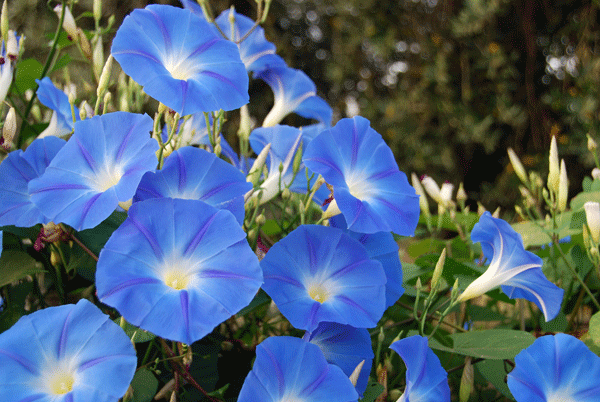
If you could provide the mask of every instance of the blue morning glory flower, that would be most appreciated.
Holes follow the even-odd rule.
[[[150,137],[153,121],[149,116],[124,112],[115,112],[76,122],[74,134],[57,154],[41,177],[31,180],[28,187],[32,200],[45,216],[55,223],[64,222],[79,231],[97,226],[113,212],[119,203],[132,198],[144,173],[155,168],[157,163],[156,152],[158,145],[156,141]]]
[[[600,395],[600,358],[596,355],[580,340],[570,335],[560,333],[555,335],[548,335],[540,337],[530,346],[519,353],[515,358],[515,368],[508,375],[507,383],[510,390],[517,402],[597,402]]]
[[[273,300],[281,312],[293,326],[311,332],[323,321],[345,324],[360,328],[375,327],[385,308],[385,274],[380,263],[370,259],[365,248],[357,241],[351,238],[339,229],[315,225],[302,225],[272,246],[261,261],[265,281],[263,288]]]
[[[329,219],[330,226],[339,228],[343,230],[351,237],[359,241],[366,249],[370,258],[379,261],[382,265],[387,279],[386,286],[386,308],[390,307],[404,294],[402,269],[398,253],[399,248],[392,234],[388,232],[379,232],[371,234],[366,234],[354,232],[346,229],[347,225],[343,215],[337,215]]]
[[[31,200],[28,185],[30,181],[42,175],[54,157],[67,141],[54,137],[48,137],[34,140],[25,151],[17,150],[9,153],[0,165],[0,226],[11,225],[22,227],[31,227],[39,223],[45,224],[49,221]]]
[[[248,76],[237,47],[234,43],[220,37],[208,22],[187,10],[165,5],[150,5],[143,9],[137,9],[127,16],[114,38],[111,52],[122,68],[124,72],[141,85],[146,93],[182,115],[219,110],[234,110],[248,102]]]
[[[365,362],[360,372],[356,386],[357,391],[361,397],[366,388],[368,381],[374,354],[372,348],[371,338],[367,329],[363,328],[355,328],[351,326],[334,323],[322,322],[313,333],[306,333],[304,338],[310,342],[319,346],[327,361],[340,367],[348,377],[352,374],[359,364],[364,360]]]
[[[317,401],[340,402],[355,402],[358,398],[357,393],[349,379],[340,368],[327,362],[318,346],[298,338],[284,336],[268,338],[256,347],[256,357],[253,368],[246,378],[239,395],[238,402],[300,402]]]
[[[280,57],[276,55],[276,49],[275,45],[266,40],[263,28],[259,26],[255,27],[255,22],[251,19],[234,11],[234,36],[231,31],[232,25],[229,19],[231,11],[227,9],[220,14],[215,21],[227,38],[237,43],[252,29],[254,30],[238,45],[241,59],[248,71],[259,71],[266,68],[279,67],[286,67],[285,61]],[[189,0],[180,0],[184,7],[205,19],[202,9],[196,2]]]
[[[39,135],[43,138],[48,135],[62,136],[70,133],[74,127],[74,121],[80,121],[79,110],[75,105],[74,107],[75,113],[74,117],[71,110],[71,106],[69,102],[68,97],[65,93],[56,87],[48,77],[45,77],[41,80],[35,79],[39,87],[36,93],[38,98],[42,104],[53,110],[53,115],[52,119],[56,121],[51,123],[46,131]]]
[[[72,304],[47,308],[22,317],[14,326],[0,335],[0,399],[4,401],[62,401],[67,402],[78,401],[117,402],[126,392],[135,372],[137,361],[135,350],[130,340],[121,328],[89,301],[82,299],[76,305]]]
[[[195,147],[184,147],[175,151],[168,156],[162,169],[154,172],[148,172],[143,176],[133,200],[135,202],[151,198],[166,197],[188,199],[198,199],[217,208],[230,210],[239,222],[243,223],[245,213],[244,206],[244,194],[252,188],[252,184],[247,182],[245,177],[238,169],[209,152]]]
[[[406,387],[404,393],[397,402],[450,402],[450,390],[447,379],[447,373],[442,367],[439,359],[429,347],[427,338],[417,335],[393,342],[390,348],[398,353],[406,365]]]
[[[301,164],[297,175],[294,178],[292,163],[297,152],[303,141],[303,134],[301,130],[297,128],[283,125],[279,125],[272,127],[268,127],[258,128],[252,131],[249,138],[250,144],[255,153],[259,154],[267,144],[272,144],[266,162],[268,169],[268,176],[261,185],[262,193],[260,201],[262,205],[267,202],[277,195],[279,191],[289,186],[289,190],[293,192],[306,193],[307,189],[307,179],[304,165]],[[329,193],[324,185],[317,193],[313,199],[319,203],[323,202],[328,196]],[[311,188],[316,180],[316,175],[311,182]],[[284,167],[281,171],[279,167]],[[254,194],[258,195],[258,191]]]
[[[322,175],[326,182],[333,186],[334,200],[329,204],[327,216],[333,216],[341,212],[345,217],[349,230],[363,233],[394,232],[400,235],[413,235],[418,221],[419,213],[419,199],[414,189],[408,182],[406,175],[400,171],[390,148],[386,145],[381,136],[370,127],[368,120],[358,117],[341,119],[333,128],[324,131],[310,142],[303,157],[304,164],[312,171]]]
[[[471,241],[480,242],[484,256],[491,262],[486,272],[470,284],[459,297],[457,301],[464,301],[479,296],[496,287],[501,286],[502,291],[511,298],[523,298],[535,303],[544,314],[546,321],[552,320],[560,311],[564,290],[556,286],[546,278],[542,271],[542,259],[524,248],[521,236],[506,222],[501,219],[492,217],[490,213],[486,211],[474,227],[471,233]]]
[[[165,198],[154,198],[134,203],[129,210],[127,219],[111,236],[99,256],[96,273],[97,295],[102,302],[116,308],[127,321],[161,337],[190,344],[208,334],[219,324],[250,303],[262,283],[262,276],[257,257],[247,243],[246,235],[235,218],[229,211],[217,209],[201,201]]]
[[[265,81],[271,88],[274,94],[274,104],[271,110],[266,117],[263,123],[263,127],[269,127],[279,124],[284,117],[293,112],[305,118],[314,119],[327,124],[331,124],[332,114],[332,110],[325,100],[316,95],[316,87],[313,81],[302,71],[286,67],[274,67],[255,73],[255,78],[259,78]]]

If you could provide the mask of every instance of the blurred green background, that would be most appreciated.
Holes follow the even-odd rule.
[[[518,180],[508,164],[506,148],[512,146],[528,168],[538,169],[544,178],[547,171],[547,152],[551,136],[556,135],[559,141],[559,154],[566,160],[573,194],[579,190],[583,176],[588,175],[594,163],[586,148],[586,133],[596,138],[598,127],[600,66],[598,16],[599,1],[497,0],[274,0],[265,27],[267,39],[277,45],[278,53],[293,67],[301,69],[315,81],[319,92],[334,109],[334,120],[358,114],[368,118],[375,129],[384,136],[394,151],[401,170],[430,175],[439,182],[449,181],[456,185],[463,180],[471,202],[479,201],[492,210],[499,206],[511,211],[518,196]],[[46,35],[54,31],[57,20],[45,1],[9,0],[11,28],[27,37],[25,57],[35,57],[42,61],[48,48]],[[270,107],[273,95],[264,83],[257,81],[251,84],[251,111],[260,123]],[[115,30],[125,15],[133,9],[155,2],[141,1],[103,0],[103,15],[116,15]],[[233,4],[238,12],[254,18],[257,10],[255,0],[210,0],[216,15]],[[92,0],[81,0],[74,5],[74,16],[92,10]],[[83,16],[77,24],[84,28],[93,28],[93,18]],[[72,77],[73,81],[94,82],[88,77]],[[111,37],[105,40],[105,54],[109,53]],[[299,124],[298,117],[291,117],[283,122]],[[159,1],[166,4],[179,5],[179,1]]]

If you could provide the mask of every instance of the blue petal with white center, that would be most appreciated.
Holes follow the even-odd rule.
[[[600,358],[596,355],[580,340],[570,335],[560,333],[555,335],[548,335],[540,337],[530,346],[519,353],[515,358],[515,368],[508,374],[507,383],[510,390],[517,402],[597,402],[600,394]]]
[[[40,223],[50,222],[31,200],[28,185],[30,181],[42,175],[51,161],[67,141],[54,137],[48,137],[34,140],[25,151],[17,150],[9,153],[0,166],[0,226],[11,225],[22,227],[31,227]]]
[[[501,219],[492,217],[489,212],[485,212],[471,232],[471,241],[480,242],[485,257],[491,262],[486,272],[470,284],[459,297],[459,302],[479,296],[496,287],[501,286],[502,291],[511,298],[523,298],[535,303],[543,313],[546,321],[552,320],[560,311],[564,290],[556,286],[546,278],[542,271],[542,259],[534,254],[524,249],[522,238],[509,224]]]
[[[328,363],[319,348],[315,345],[298,338],[282,336],[268,338],[258,345],[256,350],[257,356],[252,369],[245,380],[238,398],[238,402],[303,402],[316,401],[339,402],[355,402],[358,398],[356,391],[348,378],[339,367]]]
[[[304,338],[310,342],[319,346],[327,361],[340,367],[349,378],[360,363],[364,361],[363,365],[356,384],[356,389],[361,397],[365,390],[367,385],[374,355],[372,348],[371,338],[367,329],[363,328],[355,328],[351,326],[334,323],[322,322],[313,333],[306,333]]]
[[[33,203],[52,221],[56,223],[64,222],[77,230],[81,230],[95,227],[110,215],[116,208],[119,202],[127,201],[132,198],[144,173],[155,168],[157,163],[156,152],[159,144],[148,134],[152,130],[153,122],[149,116],[122,112],[115,112],[76,122],[74,134],[53,159],[43,175],[30,181],[28,187]]]
[[[391,233],[387,232],[379,232],[372,234],[366,234],[354,232],[346,229],[347,225],[342,215],[337,215],[329,219],[330,226],[339,228],[343,230],[351,237],[357,240],[364,246],[368,253],[370,258],[379,261],[382,265],[387,278],[386,287],[386,309],[392,305],[404,294],[402,268],[398,252],[399,248]]]
[[[257,257],[247,243],[246,235],[235,218],[229,211],[217,209],[201,201],[166,198],[155,198],[134,203],[129,210],[127,219],[111,236],[99,256],[96,273],[96,283],[98,298],[104,303],[116,308],[128,322],[164,338],[190,344],[208,334],[219,324],[250,303],[262,283],[262,275]]]
[[[447,373],[442,367],[439,359],[429,347],[427,338],[417,335],[393,342],[390,348],[398,353],[406,365],[406,387],[404,393],[397,402],[450,402],[450,390],[447,378]]]
[[[265,81],[272,89],[274,96],[274,104],[271,110],[266,117],[263,123],[262,127],[269,127],[279,124],[284,117],[293,112],[303,117],[311,119],[315,119],[326,124],[331,124],[332,114],[332,110],[325,100],[316,95],[316,87],[313,81],[302,71],[286,67],[275,67],[266,69],[262,71],[255,73],[255,78],[259,78]]]
[[[325,130],[314,139],[307,148],[303,158],[304,164],[312,171],[322,175],[326,182],[334,187],[334,200],[328,205],[329,217],[341,212],[346,220],[349,230],[362,233],[393,232],[402,235],[413,235],[417,224],[420,211],[418,197],[414,189],[408,182],[406,175],[400,171],[390,148],[386,145],[381,136],[370,127],[368,120],[358,116],[340,120],[333,128]]]
[[[244,175],[235,167],[220,159],[214,154],[195,147],[184,147],[175,151],[168,156],[162,169],[154,172],[148,172],[143,176],[133,200],[135,202],[151,198],[164,197],[201,200],[217,208],[229,210],[242,225],[245,213],[244,206],[244,194],[252,188],[252,184],[247,182]]]
[[[125,73],[141,85],[146,93],[182,115],[219,110],[233,110],[249,102],[248,87],[249,79],[236,44],[222,38],[207,21],[199,17],[190,11],[166,5],[150,5],[143,9],[137,9],[125,18],[114,39],[111,51]]]
[[[4,401],[61,401],[68,402],[79,401],[116,402],[125,394],[133,377],[137,363],[135,350],[130,340],[121,328],[89,301],[82,299],[76,305],[72,304],[47,308],[22,317],[15,325],[0,335],[0,399]]]
[[[74,121],[80,121],[79,110],[75,105],[74,109],[75,114],[73,114],[67,95],[55,86],[48,76],[43,78],[42,80],[36,79],[36,82],[39,86],[36,94],[41,103],[54,111],[56,115],[56,127],[53,135],[61,136],[70,133],[74,127]]]
[[[368,328],[376,326],[385,308],[385,274],[380,263],[370,259],[365,248],[357,241],[351,238],[339,229],[315,225],[302,225],[272,246],[261,261],[265,281],[263,288],[271,297],[283,315],[297,328],[313,331],[319,323],[324,321],[350,325],[359,328]]]

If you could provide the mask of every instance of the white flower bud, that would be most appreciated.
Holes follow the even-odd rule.
[[[452,202],[452,195],[454,187],[454,185],[448,182],[444,182],[440,190],[440,198],[442,203],[445,207],[449,206]]]
[[[67,6],[65,13],[63,23],[63,28],[67,33],[70,37],[71,40],[77,40],[78,32],[77,26],[74,18],[69,8]],[[57,5],[53,10],[57,14],[59,21],[62,13],[62,5]]]
[[[600,205],[598,202],[588,201],[584,205],[586,215],[587,225],[589,229],[589,233],[593,240],[595,244],[600,244]]]
[[[7,56],[10,60],[14,61],[18,58],[19,52],[19,46],[18,41],[17,41],[15,32],[13,30],[9,30],[8,33],[8,40],[6,44],[6,52]]]
[[[518,157],[512,148],[508,148],[507,152],[512,166],[517,176],[522,182],[523,184],[528,185],[527,173],[523,165]]]
[[[557,205],[560,212],[564,212],[566,210],[568,198],[568,188],[569,184],[564,160],[565,159],[561,160],[560,173],[559,186],[558,195],[557,199],[558,203]]]
[[[98,24],[102,16],[102,0],[94,0],[93,3],[93,13],[94,19],[96,22]]]
[[[591,173],[592,178],[595,180],[596,179],[600,179],[600,169],[596,168],[594,168]]]
[[[93,70],[96,78],[100,83],[100,76],[103,70],[104,64],[105,66],[104,59],[104,52],[102,38],[99,34],[96,40],[93,50],[92,58],[93,66]]]
[[[446,248],[444,248],[436,264],[433,274],[432,278],[431,285],[432,290],[436,289],[439,283],[443,270],[445,262],[446,256]]]
[[[417,195],[419,195],[419,203],[421,211],[425,214],[429,216],[429,206],[425,192],[417,175],[413,172],[411,175],[411,179],[412,185],[415,189]]]
[[[550,150],[549,155],[549,171],[547,185],[548,189],[556,193],[557,193],[559,188],[560,174],[560,170],[559,157],[558,155],[556,138],[557,137],[553,136],[551,142]]]
[[[590,152],[594,152],[597,148],[597,144],[595,140],[589,135],[591,134],[587,134],[587,140],[588,138],[587,145],[588,149]]]
[[[9,21],[7,6],[7,0],[4,0],[2,7],[2,9],[0,15],[0,28],[2,40],[6,43],[8,41]]]
[[[3,147],[9,151],[14,145],[14,141],[17,130],[17,125],[16,112],[14,108],[15,107],[11,107],[6,117],[3,127],[3,131],[2,135],[3,141]]]
[[[457,191],[456,199],[460,202],[465,202],[468,198],[468,197],[464,188],[464,184],[461,182]]]
[[[429,176],[426,175],[422,177],[421,183],[425,190],[437,203],[441,204],[442,200],[439,187],[435,180]]]

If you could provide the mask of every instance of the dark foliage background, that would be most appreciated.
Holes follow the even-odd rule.
[[[290,66],[304,70],[316,83],[320,94],[335,108],[334,120],[357,113],[368,118],[374,128],[384,136],[394,151],[402,171],[431,175],[439,182],[447,180],[455,184],[464,181],[470,198],[492,209],[499,205],[510,209],[518,195],[517,180],[510,170],[505,148],[513,147],[522,158],[525,165],[546,172],[548,146],[552,133],[558,136],[561,156],[565,157],[574,192],[593,164],[586,152],[586,134],[596,135],[598,129],[600,60],[598,52],[598,1],[542,0],[273,0],[269,17],[264,25],[268,39],[277,45],[278,52]],[[56,18],[44,1],[16,0],[9,2],[12,28],[26,35],[26,56],[38,55],[42,61],[47,48],[46,39],[38,33],[41,26],[46,33],[54,30]],[[268,87],[260,81],[251,85],[253,93],[251,111],[260,122],[270,107],[272,96]],[[149,1],[104,0],[103,7],[104,16],[115,15],[117,28],[124,16],[134,8],[145,6]],[[254,19],[257,4],[252,0],[210,0],[216,15],[233,4],[238,11]],[[92,9],[92,0],[80,0],[74,7],[75,16]],[[84,17],[78,21],[79,26],[93,28],[93,19]],[[110,50],[110,42],[107,36],[105,53]],[[160,1],[178,6],[179,1]],[[299,122],[293,116],[285,122]]]

